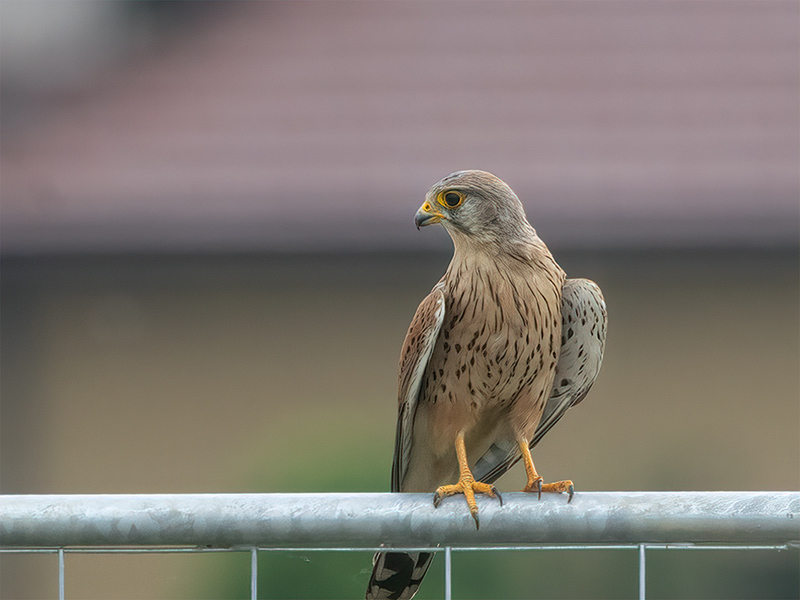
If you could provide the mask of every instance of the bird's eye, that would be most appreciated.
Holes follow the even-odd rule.
[[[463,196],[458,192],[453,191],[449,191],[440,195],[439,202],[443,205],[449,208],[454,208],[460,205],[463,200]]]

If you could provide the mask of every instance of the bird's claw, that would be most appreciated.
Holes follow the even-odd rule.
[[[573,482],[571,480],[567,480],[544,484],[542,482],[542,478],[539,477],[532,481],[529,481],[525,488],[522,491],[531,493],[536,492],[540,501],[542,493],[561,493],[566,492],[568,495],[568,504],[573,500],[575,490]]]
[[[435,492],[433,498],[433,503],[434,507],[438,507],[444,498],[456,494],[464,494],[467,503],[472,517],[478,530],[480,525],[478,515],[478,509],[474,495],[480,493],[497,498],[502,506],[503,502],[502,497],[495,486],[475,481],[470,478],[461,478],[458,483],[439,487]]]
[[[543,481],[541,477],[537,477],[537,478],[529,482],[522,491],[530,493],[537,493],[538,500],[541,500],[542,493],[561,493],[566,492],[568,495],[568,503],[570,503],[574,497],[575,489],[573,482],[571,480],[567,480],[551,483],[543,484]]]
[[[542,477],[537,477],[535,480],[529,481],[525,487],[522,491],[530,493],[536,492],[540,501],[543,488],[543,481]]]
[[[570,503],[574,495],[575,488],[573,483],[570,479],[546,484],[542,486],[542,492],[564,493],[565,491],[568,495],[568,503]]]
[[[491,490],[494,495],[499,501],[500,506],[502,507],[503,505],[503,501],[502,497],[500,493],[495,486],[492,486]]]

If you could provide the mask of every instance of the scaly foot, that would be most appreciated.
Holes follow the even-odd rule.
[[[542,477],[538,476],[532,480],[530,480],[522,491],[531,493],[536,492],[540,500],[542,492],[553,492],[557,493],[566,492],[568,493],[568,503],[571,502],[574,495],[574,483],[570,480],[565,480],[552,483],[544,484]]]
[[[464,494],[467,503],[471,514],[475,522],[477,530],[479,527],[478,509],[474,495],[476,493],[482,493],[499,500],[502,507],[502,497],[495,487],[496,486],[476,481],[472,478],[471,474],[464,474],[456,484],[442,486],[437,489],[434,495],[433,502],[434,506],[438,507],[442,500],[446,497],[458,494]]]

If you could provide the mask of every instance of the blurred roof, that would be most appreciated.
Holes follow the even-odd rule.
[[[797,237],[800,116],[798,106],[798,2],[619,2],[269,2],[227,3],[120,60],[74,89],[37,91],[50,97],[32,125],[16,128],[6,106],[2,154],[2,242],[4,251],[366,249],[416,247],[442,243],[443,236],[417,234],[410,221],[428,186],[454,169],[481,168],[494,172],[515,188],[544,239],[566,245],[793,244]],[[104,36],[93,52],[106,52],[112,36]]]

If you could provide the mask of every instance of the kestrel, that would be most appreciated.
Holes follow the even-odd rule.
[[[510,187],[491,173],[475,170],[455,172],[433,185],[415,216],[417,228],[440,222],[453,240],[454,254],[447,271],[417,309],[402,346],[399,373],[399,407],[391,482],[392,492],[434,492],[434,506],[450,495],[463,494],[477,527],[479,522],[474,495],[479,492],[503,501],[492,483],[522,457],[527,475],[526,492],[567,492],[571,501],[575,486],[568,480],[544,484],[531,458],[531,450],[567,410],[584,399],[599,372],[606,336],[606,308],[599,286],[586,279],[568,279],[527,219],[522,204]],[[412,599],[433,557],[431,553],[388,553],[377,553],[366,599]]]

